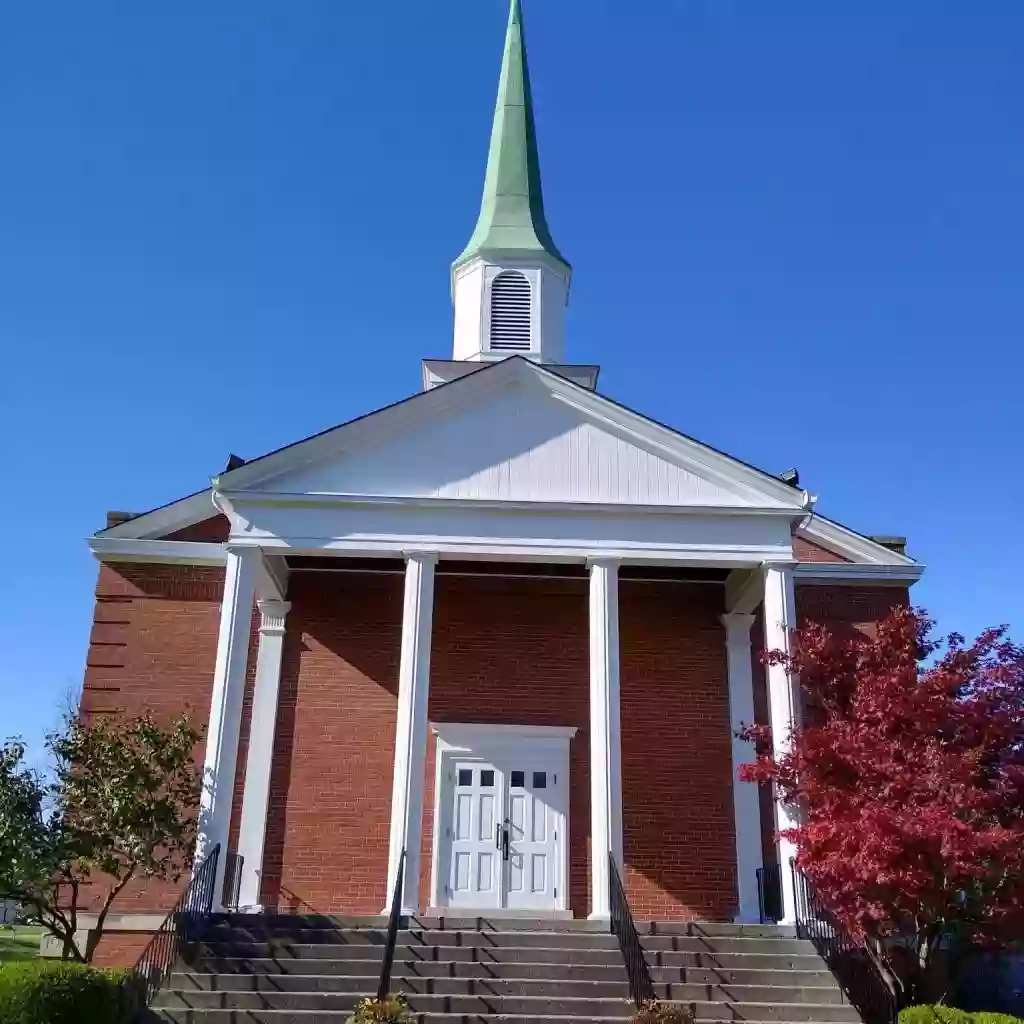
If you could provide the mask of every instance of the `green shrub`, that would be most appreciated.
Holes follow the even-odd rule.
[[[678,1004],[666,1003],[655,1000],[646,1003],[634,1013],[630,1020],[630,1024],[694,1024],[694,1016],[689,1008]]]
[[[138,1005],[137,988],[130,976],[122,971],[106,971],[82,964],[53,961],[35,961],[0,964],[0,1020],[5,1024],[131,1024]]]
[[[907,1008],[900,1012],[898,1024],[1024,1024],[1019,1018],[1004,1014],[988,1012],[969,1012],[942,1005],[923,1005]]]
[[[408,1024],[410,1019],[405,998],[400,994],[391,993],[383,999],[367,998],[362,999],[357,1005],[354,1014],[348,1019],[348,1024]]]

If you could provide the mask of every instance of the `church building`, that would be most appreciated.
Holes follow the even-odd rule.
[[[796,474],[760,470],[602,394],[584,337],[565,337],[564,322],[573,271],[546,221],[521,14],[512,0],[478,223],[452,268],[452,352],[424,359],[419,393],[248,461],[234,457],[203,489],[141,514],[116,513],[87,541],[100,566],[82,707],[86,715],[188,712],[205,734],[197,756],[204,769],[197,861],[220,844],[217,902],[252,912],[381,915],[401,874],[406,914],[608,921],[617,872],[636,920],[757,922],[759,869],[787,863],[794,852],[777,834],[791,823],[792,810],[735,773],[753,754],[735,733],[747,722],[769,723],[781,748],[799,709],[797,684],[784,665],[763,665],[761,651],[788,648],[791,632],[802,619],[868,633],[922,574],[898,537],[869,537],[820,515]],[[160,884],[129,888],[115,906],[103,958],[130,962],[175,901],[180,888]],[[792,876],[781,871],[781,920],[795,917]]]

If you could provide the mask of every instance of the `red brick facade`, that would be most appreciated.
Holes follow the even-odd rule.
[[[794,558],[801,562],[836,563],[848,562],[849,560],[799,535],[794,535],[792,543]]]
[[[402,574],[298,572],[292,574],[271,782],[262,899],[283,909],[376,914],[384,903],[402,604]],[[626,884],[634,913],[643,918],[729,918],[735,901],[734,834],[722,587],[718,585],[623,580],[620,587],[622,763]],[[589,911],[589,745],[587,581],[439,576],[436,581],[430,700],[430,720],[574,726],[579,730],[570,745],[570,906],[578,917]],[[201,724],[208,712],[222,589],[221,570],[183,566],[102,566],[82,708],[89,714],[153,712],[164,717],[187,708]],[[799,587],[798,614],[845,628],[866,630],[894,604],[907,600],[902,588]],[[168,907],[175,886],[135,887],[117,902],[117,913],[148,912]],[[433,811],[434,743],[426,767],[421,901],[427,903]],[[232,837],[238,833],[256,637],[255,621],[236,781]],[[756,660],[755,699],[759,720],[766,716],[763,669]],[[136,941],[126,934],[106,940],[103,955],[117,958],[117,944]],[[771,851],[770,801],[764,801],[765,854]],[[754,629],[755,660],[762,631]]]
[[[169,565],[119,563],[100,567],[92,632],[88,652],[81,707],[86,716],[117,714],[136,715],[148,711],[163,719],[187,710],[194,721],[204,726],[208,716],[223,585],[223,570],[218,568]],[[117,901],[118,913],[144,912],[169,906],[177,895],[178,885],[129,886]],[[201,763],[204,749],[201,744],[195,755]],[[86,906],[91,906],[100,895],[95,891]]]
[[[384,896],[394,752],[402,599],[402,575],[312,573],[294,575],[288,592],[291,603],[282,667],[264,862],[263,898],[266,903],[297,912],[343,910],[355,914],[379,914],[384,904]]]

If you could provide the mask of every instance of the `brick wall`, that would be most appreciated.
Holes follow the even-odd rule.
[[[577,916],[587,916],[588,906],[589,769],[589,649],[586,581],[491,579],[439,576],[436,581],[431,675],[430,716],[432,721],[561,726],[577,726],[579,731],[570,743],[570,905]],[[427,900],[434,805],[434,744],[432,740],[425,784],[424,834],[421,887],[424,904]]]
[[[148,711],[160,722],[186,711],[194,727],[204,734],[194,751],[197,764],[203,762],[223,586],[222,568],[175,565],[118,563],[101,565],[81,705],[84,716],[119,714],[131,717]],[[130,884],[113,904],[113,913],[144,913],[169,908],[187,880]],[[259,622],[258,612],[254,608],[236,774],[232,836],[236,836],[243,788]],[[93,909],[102,898],[103,881],[98,876],[83,900],[83,909]]]
[[[384,905],[402,587],[401,576],[297,574],[293,578],[274,762],[263,893],[265,903],[289,909],[378,913]],[[728,720],[723,637],[718,588],[622,583],[623,776],[628,887],[640,913],[658,917],[726,916],[734,898]],[[589,910],[589,705],[586,582],[437,577],[429,711],[431,720],[576,726],[579,731],[570,745],[570,905],[578,916]],[[431,738],[424,782],[421,901],[428,901],[434,789],[434,742]]]
[[[834,563],[843,563],[849,560],[801,536],[794,534],[792,541],[793,553],[796,560],[801,562]]]
[[[400,575],[302,573],[293,575],[288,593],[291,604],[283,655],[262,888],[262,901],[286,910],[344,911],[355,914],[377,914],[383,908],[393,767],[403,581]]]
[[[872,637],[875,632],[875,624],[886,617],[893,608],[908,604],[909,592],[906,587],[890,586],[860,587],[851,586],[798,586],[796,593],[798,620],[820,622],[829,625],[834,631],[848,635],[855,633]]]
[[[721,587],[621,582],[620,591],[622,759],[626,888],[631,907],[637,918],[668,919],[696,917],[724,919],[731,916],[735,900],[735,846],[731,782],[731,750],[724,628],[718,618],[724,609]]]
[[[167,535],[165,539],[183,541],[220,543],[226,541],[230,534],[230,522],[227,517],[222,514],[218,514],[207,519],[184,528]]]
[[[377,913],[384,903],[401,599],[400,576],[300,575],[294,576],[274,764],[263,899],[286,908]],[[621,592],[624,816],[628,888],[639,912],[651,917],[728,916],[734,899],[728,717],[723,630],[719,622],[721,592],[716,588],[624,582]],[[579,731],[570,745],[570,907],[581,917],[589,910],[589,705],[586,582],[437,577],[429,711],[431,720],[576,726]],[[428,901],[434,789],[434,743],[431,739],[424,783],[421,902]]]
[[[125,968],[135,965],[153,937],[153,933],[133,931],[105,931],[101,938],[94,955],[93,963],[99,967]]]
[[[122,713],[131,716],[148,711],[161,721],[187,710],[197,728],[205,729],[209,709],[223,582],[223,569],[209,567],[122,563],[100,566],[93,621],[80,710],[88,717]],[[168,908],[176,899],[181,884],[155,882],[148,885],[131,885],[119,896],[113,911],[117,913],[149,912]],[[93,908],[101,897],[99,881],[86,896],[83,909]],[[205,740],[196,749],[197,760],[202,761]]]

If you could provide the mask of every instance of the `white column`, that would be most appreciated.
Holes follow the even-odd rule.
[[[384,911],[388,913],[402,849],[406,851],[403,885],[403,913],[416,914],[419,900],[421,830],[428,722],[429,678],[435,565],[437,555],[429,553],[407,554],[400,658],[395,761],[391,810],[388,872]]]
[[[260,554],[255,548],[227,552],[224,585],[205,754],[198,826],[199,830],[194,868],[198,867],[215,845],[220,844],[220,853],[214,893],[214,906],[221,905],[244,690],[257,567]]]
[[[755,724],[750,632],[755,615],[732,612],[721,616],[726,629],[730,723],[732,739],[733,793],[735,827],[738,903],[736,921],[744,923],[756,923],[760,920],[757,890],[757,872],[762,866],[758,786],[738,779],[738,767],[755,759],[755,745],[736,736],[741,727]]]
[[[621,781],[620,676],[618,593],[618,564],[612,560],[599,559],[590,561],[589,616],[590,646],[590,762],[592,823],[591,828],[592,919],[610,919],[610,881],[608,853],[612,853],[621,873],[623,861],[623,837]]]
[[[242,857],[241,876],[238,900],[239,908],[252,912],[261,912],[260,890],[266,829],[281,666],[285,632],[285,620],[291,605],[281,600],[264,599],[257,602],[261,617],[260,634],[254,688],[238,846],[238,854]]]
[[[765,649],[789,652],[791,648],[791,632],[796,626],[795,596],[791,563],[765,566],[764,608]],[[770,716],[774,753],[776,759],[789,751],[792,728],[799,723],[800,713],[799,680],[782,663],[766,666]],[[796,919],[795,895],[790,864],[796,854],[796,846],[787,839],[778,838],[777,843],[783,906],[783,923],[792,924]],[[799,823],[798,808],[780,801],[777,795],[774,804],[776,831],[780,831],[796,827]]]

